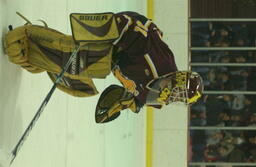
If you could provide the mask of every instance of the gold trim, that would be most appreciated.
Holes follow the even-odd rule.
[[[145,54],[144,57],[146,60],[148,64],[149,65],[154,78],[158,78],[159,77],[156,69],[155,66],[150,57],[149,54]]]

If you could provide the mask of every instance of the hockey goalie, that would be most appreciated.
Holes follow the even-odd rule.
[[[135,12],[122,12],[118,13],[99,13],[93,14],[73,13],[69,16],[72,30],[72,35],[67,35],[50,28],[45,23],[45,26],[35,25],[22,16],[27,22],[26,24],[11,30],[5,35],[4,49],[10,61],[33,73],[47,72],[50,79],[54,82],[71,55],[76,46],[80,46],[79,50],[64,74],[57,88],[71,95],[79,97],[86,97],[96,95],[98,92],[93,82],[93,78],[104,78],[112,72],[117,79],[121,82],[122,86],[115,85],[111,85],[102,92],[97,104],[95,114],[95,119],[97,123],[103,123],[111,121],[118,117],[121,111],[128,108],[133,112],[138,113],[143,106],[146,105],[158,108],[173,102],[182,102],[186,104],[193,104],[202,96],[203,88],[203,84],[202,79],[199,74],[191,71],[178,71],[175,62],[174,56],[172,52],[162,39],[163,34],[155,24],[148,18]]]

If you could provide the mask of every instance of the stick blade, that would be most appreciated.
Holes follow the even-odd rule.
[[[4,151],[4,150],[0,148],[0,167],[9,167],[11,163],[11,161],[13,157],[13,155],[12,154],[7,152],[8,151]]]

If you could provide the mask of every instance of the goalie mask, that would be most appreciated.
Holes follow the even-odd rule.
[[[203,89],[203,82],[201,77],[198,73],[189,71],[179,71],[165,75],[153,80],[146,85],[149,90],[147,97],[147,104],[152,105],[159,105],[168,104],[172,102],[183,102],[186,104],[192,104],[196,102],[202,95]]]

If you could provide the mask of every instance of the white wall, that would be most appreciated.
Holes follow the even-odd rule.
[[[30,135],[26,141],[13,164],[14,167],[30,167],[34,166],[41,167],[78,167],[82,166],[99,167],[145,167],[145,111],[137,115],[127,111],[122,112],[122,115],[115,121],[105,125],[99,125],[94,123],[94,109],[98,96],[87,98],[75,98],[56,90],[53,96],[39,120]],[[53,85],[45,74],[31,74],[8,61],[1,49],[0,57],[0,147],[8,151],[12,149],[34,115],[41,102],[51,87]],[[46,21],[49,26],[65,33],[70,34],[69,18],[68,17],[71,12],[102,12],[111,11],[116,12],[124,10],[133,10],[146,14],[146,0],[75,0],[40,0],[0,0],[0,31],[1,37],[7,30],[7,26],[12,23],[15,27],[24,24],[24,21],[17,16],[14,12],[19,11],[36,24],[40,24],[36,19],[42,19]],[[154,110],[154,130],[153,167],[185,167],[187,159],[187,107],[170,105],[162,110]],[[183,70],[187,68],[187,0],[155,0],[155,21],[164,33],[164,40],[167,42],[174,53],[178,67]],[[101,91],[111,83],[116,82],[111,75],[105,80],[96,80],[97,88]]]
[[[163,110],[154,110],[153,148],[153,167],[186,167],[187,165],[187,107],[182,105],[168,105]],[[188,17],[188,0],[155,0],[154,4],[155,6],[155,21],[164,34],[164,39],[172,50],[175,56],[176,62],[179,70],[187,70],[188,58]]]
[[[50,101],[44,111],[13,163],[13,167],[30,167],[34,166],[41,167],[134,167],[140,167],[145,166],[145,111],[138,114],[131,113],[130,111],[124,111],[117,120],[105,125],[99,125],[94,122],[94,111],[98,96],[87,98],[75,98],[56,90]],[[0,148],[11,151],[37,110],[42,101],[50,89],[52,84],[45,73],[39,74],[32,74],[9,62],[1,49],[0,54]],[[68,17],[71,12],[98,12],[132,10],[146,14],[146,1],[141,0],[59,0],[0,0],[0,31],[1,37],[6,33],[8,24],[12,24],[15,27],[26,23],[15,14],[16,10],[20,12],[34,23],[41,24],[35,20],[40,19],[45,20],[49,26],[62,32],[70,34],[69,18]],[[110,75],[106,80],[96,80],[97,87],[100,92],[116,80]]]

